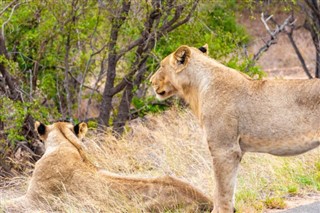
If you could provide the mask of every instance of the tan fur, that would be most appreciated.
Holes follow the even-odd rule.
[[[184,45],[168,56],[161,63],[161,67],[151,78],[152,85],[159,99],[164,99],[176,94],[188,103],[205,131],[208,144],[213,160],[216,181],[215,206],[213,212],[226,213],[233,213],[233,201],[236,175],[239,163],[245,152],[260,152],[283,156],[300,154],[320,145],[320,79],[304,80],[254,80],[242,73],[227,67],[210,58],[196,48],[190,47]]]
[[[73,127],[70,123],[60,122],[45,126],[46,133],[39,136],[45,142],[46,150],[44,155],[36,164],[26,195],[16,201],[27,208],[31,208],[31,206],[40,206],[44,203],[51,202],[52,198],[63,197],[63,193],[67,193],[72,195],[85,205],[89,205],[106,212],[113,205],[112,201],[121,199],[125,205],[133,206],[138,203],[141,204],[146,211],[158,212],[167,209],[183,207],[186,211],[195,212],[212,209],[212,204],[211,199],[194,187],[187,183],[175,178],[167,176],[156,178],[140,178],[120,176],[98,168],[94,166],[86,156],[85,151],[79,138],[84,137],[87,127],[85,123],[79,124],[80,132],[77,138],[74,132]],[[37,131],[40,123],[36,121],[35,126]]]

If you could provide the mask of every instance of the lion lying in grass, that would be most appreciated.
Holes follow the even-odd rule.
[[[182,97],[190,106],[204,130],[213,161],[216,182],[213,212],[226,213],[232,213],[234,210],[233,206],[236,176],[240,161],[245,152],[256,152],[267,153],[280,156],[286,156],[299,154],[320,146],[320,79],[304,80],[254,80],[242,73],[227,67],[207,56],[207,47],[196,48],[183,45],[174,52],[161,61],[161,66],[151,78],[152,85],[159,99],[165,99],[175,95]]]
[[[137,211],[145,210],[143,211],[159,212],[167,209],[182,208],[186,211],[195,212],[205,211],[212,209],[212,205],[211,199],[189,184],[175,178],[167,176],[156,178],[141,178],[127,177],[114,174],[98,168],[91,163],[88,159],[80,141],[85,135],[87,131],[87,126],[84,122],[74,126],[70,123],[62,122],[58,122],[47,126],[36,121],[35,126],[40,138],[45,142],[46,152],[36,164],[26,195],[13,201],[6,206],[8,211],[16,211],[20,209],[44,208],[45,204],[50,204],[53,209],[59,207],[52,207],[54,198],[58,198],[63,199],[64,194],[70,194],[85,205],[92,206],[103,211],[108,211],[108,207],[115,205],[112,200],[122,200],[123,205],[127,205],[131,207],[138,204]]]

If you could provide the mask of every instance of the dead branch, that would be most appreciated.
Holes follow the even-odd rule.
[[[5,35],[4,30],[5,25],[10,21],[14,12],[16,8],[17,7],[23,3],[17,3],[17,4],[13,6],[12,10],[9,17],[2,25],[2,31],[1,32],[4,39],[5,39]]]
[[[294,39],[293,38],[293,31],[295,30],[294,25],[291,25],[289,30],[287,30],[285,31],[293,48],[294,48],[294,50],[297,55],[302,67],[304,71],[310,80],[311,79],[314,77],[310,74],[308,67],[307,69],[307,67],[306,63],[297,45]]]
[[[267,51],[272,45],[276,43],[277,36],[282,32],[284,31],[286,26],[289,26],[294,24],[295,20],[294,20],[292,15],[291,15],[287,18],[285,20],[281,25],[277,24],[274,20],[273,19],[273,15],[270,16],[266,18],[264,14],[265,13],[261,13],[261,20],[265,27],[267,31],[270,35],[270,39],[266,41],[265,40],[265,45],[260,48],[257,53],[254,54],[249,64],[247,65],[246,70],[247,72],[249,68],[255,65],[255,64],[259,59],[263,53]],[[268,21],[273,20],[274,24],[275,22],[276,26],[274,30],[271,30],[270,26],[269,28]]]
[[[164,28],[159,30],[161,31],[160,32],[162,32],[163,29],[165,31],[163,32],[168,33],[172,31],[178,27],[184,24],[190,20],[191,16],[195,10],[199,2],[199,0],[195,0],[197,1],[194,1],[192,7],[189,12],[187,16],[183,19],[181,21],[177,22],[176,23],[171,25],[172,26],[164,27],[162,27]]]
[[[199,0],[195,0],[193,4],[191,9],[187,16],[182,20],[178,22],[177,22],[184,8],[184,5],[178,5],[178,6],[174,8],[176,9],[175,13],[173,17],[170,21],[166,22],[160,27],[158,31],[154,32],[153,32],[149,35],[149,39],[154,39],[156,40],[163,36],[163,35],[168,33],[172,31],[190,20],[191,16],[196,8],[199,2]],[[118,61],[124,54],[143,43],[145,38],[141,37],[134,41],[133,41],[119,51],[117,58]],[[173,10],[173,7],[169,7],[169,9],[165,12],[169,15],[169,10]],[[164,18],[165,20],[168,16]]]
[[[77,78],[73,76],[72,72],[68,71],[68,73],[72,78],[77,83],[82,87],[86,88],[95,92],[99,92],[98,93],[100,92],[95,88],[93,88],[89,86],[85,85],[83,81],[80,82]]]
[[[13,1],[6,6],[0,13],[0,16],[10,7],[19,0],[15,0]]]

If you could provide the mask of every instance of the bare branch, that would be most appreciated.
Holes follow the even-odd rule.
[[[188,15],[182,20],[173,25],[168,27],[167,29],[162,29],[166,32],[164,33],[168,33],[180,26],[184,24],[190,20],[191,16],[195,10],[199,2],[199,0],[195,0],[197,1],[194,1],[193,5]],[[161,30],[160,31],[161,33]]]
[[[307,5],[318,18],[319,20],[320,18],[320,14],[319,5],[317,4],[320,4],[316,1],[305,0],[305,2]]]
[[[273,36],[273,34],[269,27],[267,23],[273,16],[274,15],[269,16],[266,20],[264,17],[264,13],[261,13],[261,18],[260,18],[266,29],[271,36]]]
[[[15,0],[13,1],[6,6],[0,13],[0,16],[10,7],[19,0]]]
[[[193,4],[191,9],[188,15],[182,20],[181,21],[174,24],[179,18],[183,9],[184,9],[183,5],[177,6],[176,9],[174,17],[168,22],[165,24],[158,30],[159,34],[157,35],[156,36],[157,32],[153,32],[152,35],[149,36],[149,38],[155,38],[157,39],[161,37],[162,35],[167,33],[170,32],[188,21],[191,17],[191,16],[195,9],[199,1],[200,0],[196,0]],[[144,38],[141,37],[136,40],[130,43],[125,47],[120,50],[117,58],[120,59],[125,53],[138,46],[144,42]]]
[[[11,19],[15,9],[17,9],[15,8],[23,3],[19,3],[15,5],[14,5],[11,12],[9,17],[2,25],[2,32],[1,32],[4,39],[5,40],[4,28],[5,26]]]
[[[96,92],[100,92],[95,88],[93,88],[89,86],[83,84],[83,82],[81,82],[76,78],[74,77],[70,71],[68,71],[68,73],[72,78],[73,79],[80,85],[85,88],[89,89]]]
[[[123,78],[121,82],[116,85],[112,90],[111,92],[114,96],[116,94],[125,88],[125,86],[129,83],[131,83],[130,77],[131,79],[132,77],[141,67],[145,62],[147,60],[148,56],[144,56],[146,57],[142,58],[140,62],[136,68],[134,69]]]
[[[257,53],[255,53],[251,60],[251,62],[247,65],[246,70],[247,72],[249,68],[255,65],[256,61],[258,61],[262,54],[268,50],[272,45],[276,43],[276,41],[278,34],[284,31],[286,26],[288,26],[293,25],[296,20],[294,20],[292,15],[291,15],[287,18],[285,20],[281,25],[278,24],[274,21],[272,16],[270,16],[267,18],[265,18],[263,12],[261,15],[261,20],[263,23],[266,29],[270,35],[270,39],[264,43],[266,44],[260,48]],[[276,24],[276,28],[273,30],[271,30],[267,22],[269,22],[267,21],[271,20]]]
[[[289,39],[289,40],[293,47],[299,59],[301,64],[304,71],[308,77],[310,79],[314,78],[313,77],[310,73],[308,69],[304,59],[298,47],[293,38],[293,36],[294,26],[292,26],[290,31],[287,31],[286,33]]]
[[[179,5],[175,8],[175,10],[176,8],[175,13],[172,19],[164,24],[160,29],[160,31],[167,29],[175,23],[179,18],[184,9],[184,5]]]
[[[132,42],[125,47],[120,50],[117,57],[118,60],[126,53],[134,48],[138,46],[145,41],[144,40],[141,36],[140,38]]]

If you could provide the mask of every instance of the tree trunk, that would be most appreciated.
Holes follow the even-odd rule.
[[[293,29],[289,32],[287,32],[287,37],[288,35],[289,40],[291,43],[298,58],[304,71],[310,80],[311,79],[313,78],[308,69],[304,59],[297,45],[294,40],[293,35],[294,30]]]
[[[100,107],[100,113],[98,118],[99,130],[109,126],[110,115],[112,110],[112,103],[113,97],[115,93],[112,91],[114,87],[114,82],[116,75],[116,65],[119,59],[118,58],[116,50],[116,45],[118,38],[119,31],[122,25],[126,19],[131,5],[131,1],[123,1],[122,6],[119,17],[114,17],[111,22],[112,24],[110,36],[110,40],[108,46],[108,50],[109,54],[108,57],[107,78],[104,89],[102,100]]]
[[[307,19],[304,26],[310,33],[312,37],[316,52],[315,61],[316,59],[315,70],[315,78],[320,78],[320,2],[317,0],[305,0],[306,6],[307,4],[308,9],[306,10],[305,11],[307,15]]]
[[[18,90],[16,83],[15,83],[13,78],[10,74],[6,69],[4,62],[0,63],[0,71],[5,81],[5,84],[8,86],[9,90],[7,93],[8,97],[13,100],[17,100],[21,101],[22,100],[21,95],[18,91],[17,88]],[[5,41],[1,33],[0,34],[0,55],[4,55],[7,60],[9,60],[9,55],[8,55],[5,43]]]
[[[123,133],[125,124],[128,119],[129,121],[130,111],[130,107],[133,96],[133,81],[132,83],[128,83],[123,93],[122,97],[118,110],[119,110],[117,116],[114,121],[113,126],[113,130],[119,135],[121,135]]]
[[[0,71],[3,77],[4,81],[4,90],[6,90],[6,85],[10,90],[5,91],[5,95],[9,98],[14,101],[22,102],[23,100],[22,96],[20,92],[20,87],[18,84],[6,69],[5,64],[0,62]],[[36,134],[34,130],[34,121],[31,115],[28,113],[24,121],[23,126],[21,130],[25,137],[30,140],[35,138]],[[7,156],[8,153],[0,148],[0,174],[8,176],[8,175],[12,175],[11,169],[10,171],[11,166],[7,159],[10,156]],[[0,32],[0,55],[6,56],[4,57],[9,60],[9,56],[6,48],[4,38]],[[5,125],[4,121],[0,120],[0,137],[5,137],[4,131],[5,129]],[[13,148],[10,144],[10,149],[9,155],[14,154]],[[9,142],[4,142],[6,143],[1,145],[8,148]],[[32,145],[28,144],[32,150],[33,149]]]
[[[116,66],[117,62],[115,50],[116,40],[118,36],[118,30],[120,29],[114,29],[114,33],[111,35],[113,39],[113,41],[109,43],[109,51],[110,49],[108,60],[107,74],[107,78],[104,89],[102,102],[100,106],[100,113],[98,119],[99,128],[102,128],[103,126],[108,127],[109,125],[110,116],[112,109],[112,101],[113,97],[112,90],[114,86],[114,81],[116,74]]]
[[[66,94],[66,102],[67,112],[65,116],[64,114],[64,119],[69,118],[72,116],[71,107],[72,102],[71,101],[71,97],[69,83],[69,55],[71,46],[70,45],[70,34],[71,32],[69,31],[66,42],[65,46],[66,50],[64,61],[65,67],[64,77],[64,81],[63,83]]]
[[[189,15],[179,22],[178,21],[181,14],[180,14],[184,8],[177,6],[176,13],[174,17],[170,22],[170,24],[167,23],[160,28],[161,33],[157,33],[153,31],[157,26],[162,15],[160,8],[161,4],[161,1],[157,0],[152,1],[153,6],[153,10],[150,14],[144,25],[146,29],[142,32],[141,36],[144,42],[140,44],[136,52],[136,60],[132,68],[133,72],[132,76],[132,80],[128,79],[126,81],[126,86],[121,99],[117,116],[114,121],[113,129],[115,133],[119,135],[123,133],[126,121],[130,119],[130,107],[132,99],[134,95],[133,90],[134,86],[139,87],[143,79],[143,76],[147,70],[145,65],[151,51],[155,44],[155,41],[159,39],[165,34],[175,29],[185,23],[190,19],[191,15],[199,1],[195,1]],[[137,74],[134,78],[134,75],[137,71]]]
[[[114,78],[116,74],[115,66],[111,71],[108,67],[107,80],[103,96],[103,100],[100,109],[99,121],[100,127],[109,125],[110,114],[111,112],[106,111],[112,109],[111,102],[113,96],[121,91],[125,88],[122,97],[114,123],[114,131],[121,134],[123,132],[123,128],[130,115],[130,106],[133,96],[133,88],[140,85],[146,70],[144,66],[151,50],[154,47],[155,41],[159,39],[166,34],[189,21],[192,13],[193,13],[199,1],[200,0],[195,0],[192,5],[188,14],[181,19],[182,13],[186,7],[187,4],[174,4],[171,0],[168,5],[162,4],[160,0],[153,0],[149,2],[152,4],[152,10],[149,14],[144,24],[145,28],[138,39],[130,43],[124,48],[119,51],[116,58],[115,63],[127,52],[137,46],[139,47],[136,52],[135,61],[133,64],[131,72],[125,77],[122,80],[119,84],[114,87]],[[111,30],[110,44],[116,42],[119,29],[125,19],[118,21],[118,26],[113,23]],[[109,53],[115,52],[114,49],[109,47]],[[114,32],[112,31],[116,29],[116,36],[112,36]],[[164,22],[159,21],[162,16]],[[110,101],[107,107],[107,98]],[[110,61],[110,54],[109,59]]]

